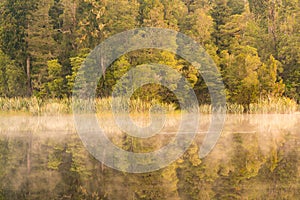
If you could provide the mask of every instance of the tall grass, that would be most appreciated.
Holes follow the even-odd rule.
[[[72,99],[51,99],[43,100],[36,98],[0,98],[0,113],[29,113],[33,115],[44,115],[67,114],[72,114],[73,108],[80,111],[95,111],[99,113],[107,113],[112,112],[112,99],[110,98],[97,99],[91,100],[93,99],[77,100],[72,103]],[[139,113],[148,112],[153,106],[158,105],[167,113],[173,113],[176,109],[176,105],[174,104],[161,103],[157,101],[153,100],[150,102],[146,102],[139,99],[130,100],[130,103],[122,99],[115,99],[115,109],[117,112],[128,111],[134,113]]]
[[[0,98],[0,112],[3,113],[29,113],[33,115],[45,115],[68,114],[72,114],[72,99],[50,99],[44,100],[36,98]],[[254,114],[293,113],[299,110],[299,105],[294,101],[288,98],[282,98],[263,100],[256,103],[250,104],[248,114]],[[176,104],[161,103],[155,100],[148,102],[143,101],[139,99],[134,99],[129,102],[123,99],[115,99],[115,109],[117,112],[128,111],[135,113],[142,113],[149,112],[150,109],[155,112],[154,105],[158,105],[163,108],[166,113],[176,113]],[[78,100],[73,104],[76,109],[87,110],[94,110],[99,113],[108,113],[112,112],[112,98],[104,98],[100,99]],[[237,104],[227,104],[227,113],[238,114],[242,114],[244,111],[244,106]],[[200,113],[207,114],[212,114],[212,105],[200,105],[199,108]]]
[[[262,100],[256,103],[253,103],[249,105],[249,110],[245,110],[245,107],[242,105],[234,103],[227,103],[226,107],[227,111],[227,113],[232,114],[244,114],[245,112],[249,114],[291,114],[300,111],[300,105],[297,104],[296,101],[290,99],[285,97],[280,97],[282,98],[276,98],[272,99]],[[212,106],[210,105],[200,105],[199,109],[201,114],[202,113],[207,114],[211,114],[212,112]]]
[[[0,108],[1,112],[23,112],[38,113],[40,110],[41,101],[36,98],[0,98]]]
[[[299,108],[299,106],[295,101],[285,97],[281,97],[281,98],[268,99],[259,101],[258,103],[250,104],[249,111],[250,114],[287,114],[296,112]]]
[[[169,113],[173,113],[176,109],[176,105],[172,104],[162,103],[155,100],[153,100],[149,102],[143,101],[140,99],[136,99],[128,100],[120,98],[118,98],[114,99],[114,103],[112,102],[112,98],[104,98],[102,99],[96,99],[95,102],[96,111],[100,113],[112,112],[112,104],[114,107],[114,112],[125,112],[140,113],[149,112],[150,108],[154,112],[156,111],[152,109],[157,105],[162,108],[165,112]]]

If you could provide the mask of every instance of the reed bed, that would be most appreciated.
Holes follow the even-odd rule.
[[[68,114],[72,114],[74,108],[78,112],[93,111],[99,113],[108,113],[112,112],[112,98],[92,99],[76,100],[72,102],[72,99],[48,99],[44,100],[36,98],[0,98],[0,113],[29,113],[33,115],[45,115]],[[161,103],[157,101],[153,100],[151,102],[147,102],[137,99],[127,101],[123,99],[115,99],[114,104],[114,112],[121,112],[142,113],[151,111],[156,112],[163,109],[164,112],[168,113],[172,113],[176,112],[176,105],[174,104]]]
[[[72,99],[51,99],[41,100],[43,99],[33,98],[0,98],[0,113],[29,113],[33,115],[47,115],[68,114],[72,114],[74,108],[78,111],[94,111],[98,113],[112,113],[112,98],[111,98],[76,100],[76,102],[72,102]],[[155,100],[148,102],[142,101],[141,99],[125,100],[120,98],[114,99],[114,112],[121,112],[128,111],[132,113],[143,113],[151,111],[152,112],[161,111],[162,107],[165,113],[174,113],[178,112],[177,107],[175,104],[162,103]],[[263,100],[257,103],[250,104],[247,114],[288,114],[299,111],[299,105],[294,101],[288,98],[276,98],[278,99],[267,100]],[[245,110],[243,106],[238,104],[227,104],[227,113],[236,114],[243,114]],[[212,106],[207,104],[198,106],[201,114],[212,114]]]
[[[295,101],[288,98],[282,97],[283,98],[278,98],[262,100],[259,102],[254,104],[250,104],[249,111],[250,114],[289,114],[297,112],[299,110],[299,106]]]

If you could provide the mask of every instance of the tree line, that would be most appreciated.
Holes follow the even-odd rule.
[[[63,98],[71,96],[76,74],[81,65],[90,51],[107,38],[117,33],[139,27],[154,27],[167,28],[181,32],[191,37],[204,47],[213,59],[221,72],[226,89],[227,101],[247,106],[262,99],[285,97],[300,101],[300,55],[299,51],[300,3],[296,0],[143,0],[98,1],[94,0],[4,0],[0,4],[0,97],[17,97],[34,96],[42,98]],[[192,65],[176,55],[169,52],[152,49],[147,49],[128,53],[120,57],[107,69],[104,77],[99,81],[97,93],[99,97],[109,97],[117,81],[132,67],[146,63],[157,63],[169,65],[184,75],[194,88],[200,104],[210,102],[209,92],[202,77]],[[176,102],[176,98],[163,87],[156,85],[148,85],[135,92],[135,96],[147,100],[155,98],[165,102]],[[181,87],[176,84],[175,88]]]

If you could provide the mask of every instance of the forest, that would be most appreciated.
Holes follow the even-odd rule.
[[[220,200],[247,199],[300,199],[300,140],[299,136],[300,86],[300,0],[0,0],[0,199],[53,199],[57,200],[78,199],[104,200],[109,199],[159,199],[213,199]],[[118,33],[142,27],[154,27],[177,31],[190,37],[203,47],[213,60],[221,75],[225,88],[227,112],[241,115],[228,114],[220,138],[208,156],[199,159],[199,153],[212,119],[212,102],[207,83],[191,63],[172,52],[151,48],[128,52],[113,62],[97,83],[96,99],[84,99],[78,107],[96,109],[98,122],[114,145],[125,151],[136,153],[152,152],[160,149],[170,142],[181,124],[177,97],[165,87],[157,84],[145,85],[134,92],[131,98],[130,110],[133,121],[143,125],[150,123],[142,118],[156,104],[162,105],[168,117],[163,132],[148,138],[138,138],[128,134],[117,126],[111,114],[113,91],[118,88],[117,82],[131,69],[144,64],[156,63],[169,66],[184,76],[192,87],[196,95],[201,113],[196,136],[186,152],[165,168],[146,173],[126,173],[135,164],[129,162],[123,166],[124,171],[118,171],[100,162],[89,152],[77,131],[71,107],[75,81],[81,67],[92,50],[104,41]],[[117,106],[122,107],[127,102],[117,98]],[[137,163],[142,166],[152,164],[153,160]],[[179,83],[171,85],[175,91],[183,86]],[[148,68],[144,73],[145,80],[153,68]],[[121,155],[113,155],[112,159],[119,160]],[[33,115],[22,114],[26,111]]]
[[[252,103],[276,101],[285,104],[300,102],[300,53],[299,49],[300,35],[300,2],[296,0],[158,0],[122,0],[116,1],[100,0],[2,0],[0,4],[0,97],[7,99],[14,98],[63,99],[69,99],[72,95],[72,90],[77,72],[87,56],[96,46],[114,34],[135,28],[144,27],[155,27],[171,29],[183,33],[197,41],[209,54],[213,59],[221,73],[226,90],[226,98],[228,103],[243,105],[247,111]],[[128,53],[120,57],[105,71],[105,75],[99,81],[97,92],[98,98],[105,98],[110,97],[117,81],[131,68],[144,63],[156,63],[167,64],[185,76],[193,87],[200,104],[210,104],[210,97],[207,86],[199,73],[193,68],[192,64],[169,52],[155,49],[145,49]],[[155,99],[162,102],[171,103],[176,103],[176,99],[161,87],[156,85],[147,85],[134,93],[134,98],[149,101]]]

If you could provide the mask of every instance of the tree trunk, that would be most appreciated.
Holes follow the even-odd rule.
[[[26,61],[26,65],[27,81],[27,95],[30,96],[31,96],[32,92],[31,83],[31,70],[30,72],[31,64],[30,57],[28,56]]]

